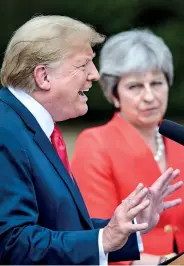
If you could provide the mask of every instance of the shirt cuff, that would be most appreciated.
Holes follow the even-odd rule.
[[[136,232],[138,245],[139,252],[143,252],[144,250],[144,248],[142,238],[140,232],[138,232],[140,231]],[[136,218],[134,218],[134,224],[137,224]]]
[[[98,238],[99,254],[99,265],[108,265],[108,252],[106,255],[104,252],[103,244],[102,239],[103,233],[103,229],[100,229],[99,232]]]

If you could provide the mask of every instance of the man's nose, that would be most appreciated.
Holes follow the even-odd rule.
[[[88,76],[88,79],[93,81],[97,81],[101,78],[100,77],[99,73],[95,65],[93,64],[95,63],[92,63],[91,70]]]

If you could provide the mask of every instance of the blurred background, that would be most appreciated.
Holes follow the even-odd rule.
[[[166,117],[181,123],[184,121],[184,60],[183,56],[184,52],[184,1],[182,0],[91,0],[68,0],[66,1],[60,0],[0,0],[0,25],[1,29],[0,42],[0,63],[2,62],[4,51],[9,40],[13,32],[20,26],[35,15],[43,14],[48,15],[53,14],[69,16],[78,19],[95,27],[97,31],[104,34],[108,37],[121,31],[128,30],[135,28],[149,28],[156,34],[162,37],[171,50],[174,58],[175,73],[174,84],[170,90],[169,105],[168,111]],[[60,124],[66,141],[69,153],[70,159],[74,148],[75,141],[78,135],[84,128],[103,123],[110,119],[113,113],[113,108],[105,99],[97,82],[88,93],[88,99],[89,111],[85,116],[77,119],[67,121]],[[98,56],[101,46],[94,48],[97,55],[94,61],[98,68]]]

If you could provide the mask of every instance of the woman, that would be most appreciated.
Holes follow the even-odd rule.
[[[100,61],[100,72],[101,76],[100,83],[106,97],[118,110],[107,124],[89,129],[82,132],[77,141],[75,151],[72,162],[72,171],[78,183],[85,200],[91,216],[106,218],[110,217],[116,207],[135,187],[140,181],[147,186],[151,185],[158,176],[168,167],[180,168],[182,177],[184,174],[184,148],[180,145],[166,138],[163,138],[158,132],[158,125],[166,112],[169,88],[173,82],[173,64],[171,52],[162,39],[156,36],[152,32],[145,30],[133,30],[118,34],[110,38],[105,44],[101,52]],[[184,202],[181,205],[173,209],[167,211],[163,214],[157,227],[148,234],[143,236],[144,253],[141,256],[141,261],[129,262],[133,264],[157,264],[161,257],[176,252],[182,252],[184,249]],[[183,198],[184,192],[183,188],[177,192],[179,197]]]

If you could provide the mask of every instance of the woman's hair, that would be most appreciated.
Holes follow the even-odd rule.
[[[106,42],[101,51],[100,58],[100,83],[104,93],[107,99],[112,103],[112,95],[117,94],[117,90],[116,89],[119,81],[122,75],[132,72],[146,72],[150,70],[158,70],[162,71],[165,75],[169,85],[171,86],[173,82],[173,61],[171,52],[168,47],[163,40],[163,39],[157,36],[150,31],[145,29],[141,30],[137,29],[132,30],[120,33],[109,38]]]

